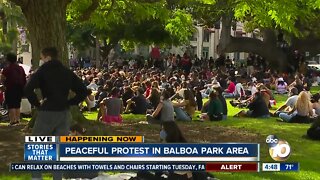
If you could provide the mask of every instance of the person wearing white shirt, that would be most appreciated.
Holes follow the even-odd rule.
[[[277,109],[274,115],[279,117],[284,120],[288,120],[292,118],[295,114],[296,116],[296,112],[293,113],[289,115],[288,112],[292,110],[294,107],[297,101],[298,95],[298,89],[294,87],[295,88],[291,88],[289,94],[290,97],[287,100],[284,105]]]
[[[234,96],[235,97],[240,97],[240,98],[245,96],[245,93],[244,88],[240,82],[238,82],[235,87]]]
[[[134,69],[135,62],[132,58],[129,62],[129,69]]]
[[[257,92],[258,92],[257,88],[255,84],[256,83],[250,82],[249,85],[249,89],[251,93],[251,95],[253,95]]]
[[[91,83],[86,87],[89,89],[94,90],[92,91],[97,91],[98,89],[98,85],[96,84],[96,80],[95,79],[91,81]]]

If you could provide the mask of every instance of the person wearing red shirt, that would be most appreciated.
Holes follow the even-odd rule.
[[[151,82],[150,81],[146,81],[145,85],[146,83],[146,87],[145,96],[146,98],[150,96],[151,91],[152,87],[151,86]]]
[[[8,67],[4,68],[1,76],[1,79],[4,84],[6,90],[5,91],[5,99],[8,109],[9,113],[10,125],[12,125],[16,124],[20,122],[20,112],[21,100],[23,95],[24,87],[26,83],[26,75],[23,68],[17,64],[17,57],[14,53],[10,53],[6,55],[6,60],[8,63]]]
[[[227,98],[232,98],[234,97],[234,93],[236,88],[234,81],[233,83],[232,81],[229,77],[227,81],[228,87],[223,94],[224,97]]]

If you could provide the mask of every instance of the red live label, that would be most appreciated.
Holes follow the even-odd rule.
[[[258,163],[241,163],[237,162],[233,163],[228,162],[226,163],[207,163],[206,166],[206,171],[224,172],[258,172]]]

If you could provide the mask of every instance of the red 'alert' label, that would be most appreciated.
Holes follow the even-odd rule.
[[[258,172],[259,168],[258,163],[241,163],[237,162],[231,163],[233,162],[220,163],[220,162],[218,163],[207,163],[206,166],[206,171],[225,172]]]

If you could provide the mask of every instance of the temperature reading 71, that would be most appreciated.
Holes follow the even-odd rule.
[[[286,170],[290,170],[295,166],[292,164],[285,164],[286,168]]]

